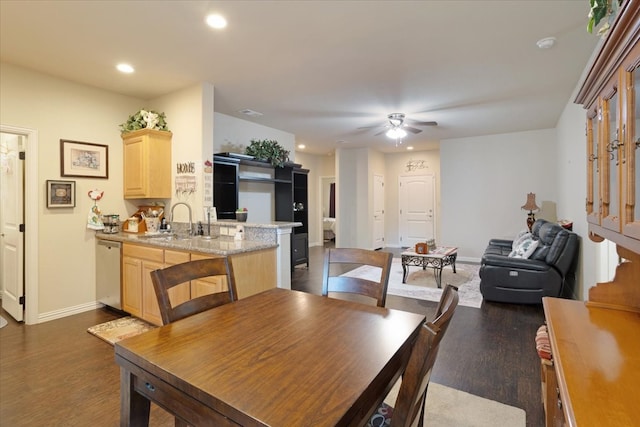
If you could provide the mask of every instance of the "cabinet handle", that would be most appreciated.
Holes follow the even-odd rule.
[[[147,382],[146,381],[145,386],[149,391],[154,392],[155,390],[155,385],[154,387],[151,383]]]

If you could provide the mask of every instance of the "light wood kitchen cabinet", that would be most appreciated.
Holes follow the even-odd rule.
[[[122,304],[123,310],[156,325],[162,325],[162,321],[157,300],[150,275],[151,271],[180,263],[196,260],[217,257],[217,255],[172,250],[124,242],[122,252]],[[243,298],[277,286],[276,260],[276,248],[231,255],[230,259],[234,269],[234,275],[238,292],[238,298]],[[172,288],[169,292],[172,305],[176,305],[193,298],[228,289],[227,277],[219,276],[206,278],[185,283]]]
[[[122,304],[123,310],[133,315],[158,325],[162,324],[157,302],[149,274],[152,271],[159,268],[163,268],[164,262],[164,250],[156,248],[127,244],[123,244],[123,256],[122,260],[123,270],[123,299]]]
[[[172,132],[162,131],[145,129],[123,134],[123,171],[124,199],[151,198],[171,198],[171,178],[172,174],[171,163],[171,144]]]

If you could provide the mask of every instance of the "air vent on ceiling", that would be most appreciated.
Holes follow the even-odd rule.
[[[239,111],[241,113],[251,117],[258,117],[263,115],[264,114],[250,109],[244,109]]]

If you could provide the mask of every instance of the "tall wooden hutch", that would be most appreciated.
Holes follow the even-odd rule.
[[[626,426],[639,425],[638,404],[638,385],[640,381],[640,45],[640,0],[627,0],[620,8],[614,24],[602,45],[580,89],[575,102],[586,108],[586,157],[587,187],[586,210],[590,239],[598,243],[606,239],[616,243],[620,261],[612,282],[598,283],[590,288],[587,302],[544,298],[543,302],[549,333],[558,388],[556,393],[547,393],[545,407],[555,415],[546,421],[548,425],[589,426]]]

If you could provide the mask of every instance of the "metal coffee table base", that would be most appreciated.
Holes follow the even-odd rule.
[[[433,269],[436,282],[438,288],[441,288],[441,280],[443,267],[451,265],[454,273],[456,273],[456,268],[455,263],[457,256],[457,251],[454,250],[453,252],[446,255],[434,254],[427,254],[405,253],[401,254],[403,273],[403,278],[402,283],[405,283],[408,275],[408,266],[418,266],[423,268],[423,271],[428,267]]]

